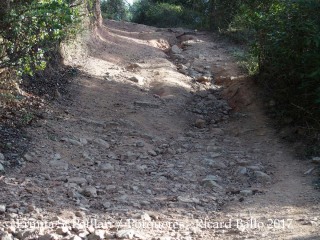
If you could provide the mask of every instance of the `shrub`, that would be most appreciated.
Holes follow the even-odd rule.
[[[135,3],[132,8],[133,22],[145,24],[160,27],[202,27],[204,19],[203,15],[196,11],[189,8],[184,7],[183,5],[164,2],[152,2],[145,0],[140,0]]]
[[[0,17],[0,68],[9,67],[13,67],[17,70],[19,74],[27,74],[32,75],[35,71],[44,69],[46,65],[50,51],[57,50],[60,42],[76,30],[75,25],[79,20],[79,12],[76,7],[72,7],[68,0],[31,0],[27,1],[15,0],[8,4],[6,9]]]

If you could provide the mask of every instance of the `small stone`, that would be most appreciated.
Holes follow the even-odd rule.
[[[0,163],[0,172],[5,172],[5,170],[4,166]]]
[[[82,231],[77,235],[81,238],[86,239],[87,237],[90,233],[88,231],[84,230]]]
[[[20,240],[26,240],[31,238],[29,237],[31,237],[35,234],[35,230],[27,230],[25,231],[19,231],[16,235],[16,237]]]
[[[312,160],[312,162],[316,164],[320,164],[320,157],[313,157]]]
[[[145,145],[146,144],[142,141],[138,141],[138,143],[137,141],[135,145],[138,147],[144,147]]]
[[[253,191],[251,190],[241,190],[240,193],[242,196],[249,196],[253,195]]]
[[[83,239],[76,235],[74,236],[73,236],[67,240],[81,240]]]
[[[246,175],[247,173],[247,168],[245,167],[239,167],[237,171],[238,174],[242,175]]]
[[[4,161],[5,160],[5,156],[1,153],[0,154],[0,161]]]
[[[44,235],[39,237],[38,240],[56,240],[61,238],[58,236],[59,235],[54,234],[46,234]]]
[[[85,218],[86,216],[86,214],[84,212],[78,211],[76,213],[75,211],[75,216],[81,218]]]
[[[148,153],[149,155],[153,156],[157,156],[158,154],[153,150],[149,150]]]
[[[88,197],[97,197],[97,189],[94,187],[91,186],[84,188],[81,193],[85,196]]]
[[[49,165],[54,168],[58,170],[68,170],[69,166],[68,163],[65,162],[60,160],[53,160],[49,162]]]
[[[79,139],[80,141],[83,145],[87,145],[88,143],[87,139],[85,138],[81,138]]]
[[[261,166],[253,165],[251,166],[247,166],[247,169],[249,169],[253,171],[259,171],[263,169],[263,167]]]
[[[200,203],[200,200],[195,198],[191,198],[180,196],[179,197],[178,195],[177,200],[184,203]]]
[[[109,209],[111,207],[111,203],[109,202],[105,202],[104,201],[103,206],[105,209]]]
[[[133,239],[135,235],[135,231],[132,229],[122,229],[124,230],[120,230],[116,233],[116,237],[119,239]]]
[[[259,171],[255,171],[255,173],[254,171],[255,175],[259,181],[264,182],[269,182],[271,181],[271,177],[267,174],[263,172]]]
[[[207,187],[216,188],[222,189],[224,188],[217,183],[215,181],[211,180],[204,179],[202,182],[202,185]]]
[[[100,138],[96,139],[95,138],[94,142],[100,145],[100,146],[105,148],[108,149],[110,148],[110,144],[102,139],[98,139]]]
[[[61,160],[61,155],[59,153],[55,153],[53,157],[53,160]]]
[[[114,165],[113,167],[110,163],[106,163],[101,165],[101,169],[104,171],[114,171]]]
[[[143,67],[139,64],[137,63],[131,63],[130,65],[125,68],[130,71],[135,70]]]
[[[224,134],[224,131],[222,129],[218,128],[212,128],[211,127],[210,132],[215,135],[220,135],[220,136]]]
[[[177,45],[173,45],[171,48],[172,53],[177,54],[181,54],[182,53],[182,49],[180,49]]]
[[[56,231],[57,234],[60,235],[68,235],[69,231],[68,227],[60,227],[62,228],[58,228]]]
[[[104,236],[104,234],[98,234],[95,232],[90,234],[87,236],[87,239],[90,240],[101,240],[105,239]]]
[[[204,84],[209,83],[211,80],[211,78],[206,76],[199,76],[201,77],[197,77],[196,80],[198,82]]]
[[[145,213],[140,216],[141,220],[146,221],[152,221],[152,219],[149,214]]]
[[[13,240],[13,236],[11,234],[3,232],[1,233],[0,231],[0,240]]]
[[[68,142],[74,145],[78,146],[82,146],[82,143],[76,140],[69,138],[61,138],[61,141]]]
[[[206,127],[206,121],[202,119],[198,119],[195,121],[195,125],[196,127],[201,129]]]
[[[223,162],[215,160],[209,159],[205,159],[206,163],[211,167],[217,169],[224,169],[228,167],[223,163]]]
[[[28,204],[27,211],[30,213],[36,211],[36,207],[34,205],[30,204],[29,206]]]
[[[171,240],[173,239],[169,236],[162,236],[157,239],[159,240]]]
[[[67,179],[69,183],[73,183],[81,185],[82,184],[86,184],[87,182],[87,180],[85,178],[81,177],[72,177]]]
[[[144,77],[135,75],[135,76],[130,77],[129,80],[133,82],[140,84],[138,85],[143,85],[145,80],[145,78]]]
[[[0,214],[2,214],[6,212],[6,205],[0,204]]]
[[[33,157],[29,154],[27,153],[23,156],[24,160],[25,160],[29,162],[33,162]]]

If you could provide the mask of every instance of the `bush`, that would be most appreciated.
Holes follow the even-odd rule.
[[[201,27],[204,19],[202,15],[198,12],[188,8],[186,8],[182,5],[163,2],[152,2],[145,0],[140,0],[134,4],[132,8],[133,22],[145,24],[160,27]]]
[[[101,7],[102,17],[107,19],[120,20],[129,20],[129,11],[128,7],[124,1],[122,0],[105,0],[101,2]]]
[[[23,1],[19,0],[15,0],[6,6],[5,10],[0,14],[0,68],[8,67],[12,67],[16,69],[20,75],[25,74],[33,75],[34,71],[43,70],[46,66],[46,61],[48,60],[49,52],[54,50],[57,51],[60,42],[76,30],[75,25],[79,20],[79,12],[76,7],[72,7],[68,0],[45,0],[41,1],[35,0]]]
[[[317,0],[304,1],[302,0],[288,1],[277,0],[254,9],[244,5],[241,10],[240,14],[246,27],[255,30],[255,38],[252,45],[253,53],[259,60],[259,67],[261,76],[263,76],[264,82],[270,91],[270,97],[275,99],[281,111],[280,118],[291,117],[298,123],[301,121],[319,122],[320,116],[320,14],[320,2]]]

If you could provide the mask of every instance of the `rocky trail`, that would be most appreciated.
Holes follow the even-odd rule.
[[[89,37],[84,51],[78,46],[69,48],[65,63],[78,69],[76,77],[70,81],[69,94],[63,95],[57,94],[57,98],[39,122],[28,128],[28,136],[31,140],[29,149],[20,161],[20,167],[10,169],[0,179],[0,240],[53,239],[80,240],[113,239],[178,240],[205,239],[320,239],[320,194],[311,183],[315,178],[316,170],[307,172],[317,166],[310,161],[303,161],[295,156],[294,150],[280,140],[264,115],[256,96],[252,82],[243,75],[228,52],[229,45],[210,33],[183,34],[184,29],[161,29],[124,22],[107,21],[94,36]],[[0,155],[2,163],[9,165],[8,155]]]

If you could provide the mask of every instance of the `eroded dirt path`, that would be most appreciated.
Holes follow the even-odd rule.
[[[97,239],[295,239],[318,239],[320,218],[319,192],[311,188],[312,174],[304,175],[305,171],[312,167],[311,162],[303,162],[294,156],[294,151],[280,141],[264,116],[252,90],[251,82],[243,77],[233,60],[227,53],[228,45],[211,34],[201,33],[191,34],[176,38],[183,33],[184,29],[160,29],[129,23],[109,21],[88,42],[88,51],[73,55],[78,50],[70,48],[66,61],[79,69],[78,75],[71,83],[69,96],[61,96],[37,126],[30,128],[29,133],[33,140],[31,149],[24,157],[22,168],[1,178],[0,221],[8,225],[1,228],[3,239],[38,239]],[[34,223],[50,225],[41,228],[33,227]],[[232,111],[225,99],[239,111]],[[220,86],[221,82],[227,86],[225,90]]]

